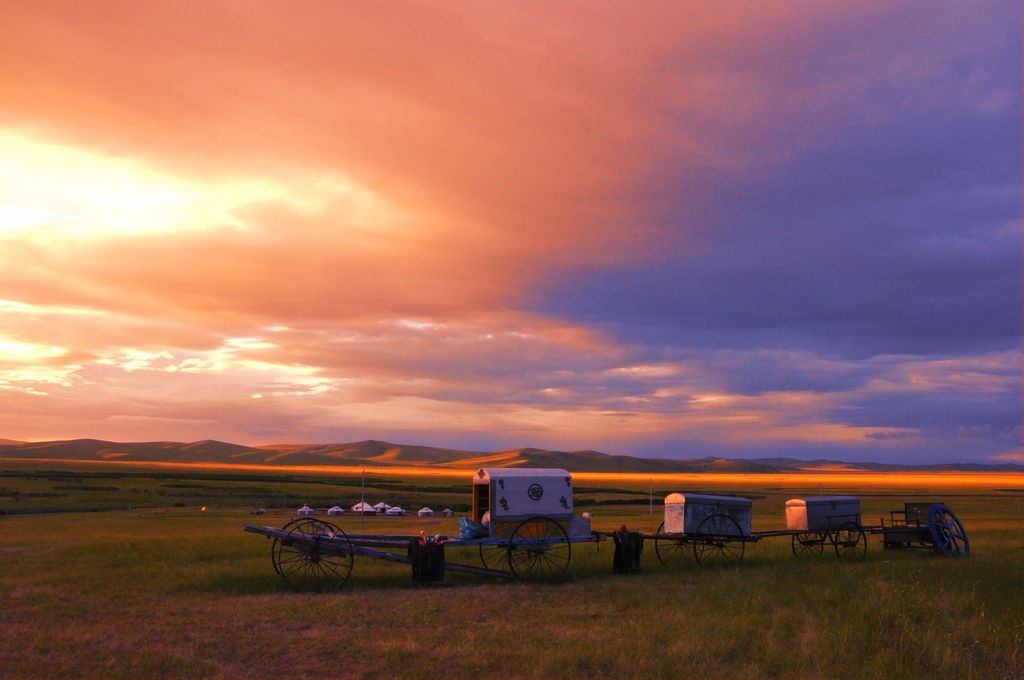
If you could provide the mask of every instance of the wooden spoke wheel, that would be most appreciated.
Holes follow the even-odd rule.
[[[941,503],[931,505],[928,511],[928,526],[935,545],[935,551],[950,557],[959,558],[970,556],[970,543],[965,529],[960,521],[948,507]]]
[[[814,557],[822,555],[825,543],[827,539],[827,534],[820,532],[800,532],[792,535],[792,550],[794,555],[800,557]]]
[[[504,570],[508,565],[508,544],[480,544],[479,551],[481,562],[485,568],[493,570]]]
[[[745,550],[745,538],[738,522],[730,516],[723,514],[713,514],[705,518],[698,526],[696,535],[691,538],[695,560],[702,566],[717,566],[728,567],[737,566],[741,563]]]
[[[554,581],[563,578],[567,571],[571,558],[571,546],[566,529],[557,521],[543,516],[522,521],[510,535],[507,551],[508,564],[514,575],[521,581]]]
[[[311,518],[300,518],[290,522],[281,529],[289,531],[286,538],[275,538],[271,546],[272,560],[275,571],[296,590],[333,590],[341,587],[348,580],[355,562],[351,543],[343,530],[329,522]]]
[[[858,523],[851,521],[843,524],[831,533],[831,538],[837,555],[840,559],[855,560],[862,560],[866,556],[867,546],[867,539],[864,530]]]
[[[663,564],[669,565],[674,567],[679,566],[688,559],[686,555],[687,551],[687,540],[681,536],[676,535],[672,536],[664,535],[664,522],[662,522],[656,530],[655,546],[655,550],[658,560]]]

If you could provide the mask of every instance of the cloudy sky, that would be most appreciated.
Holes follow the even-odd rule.
[[[669,457],[782,455],[887,461],[1024,460],[1021,419],[1021,7],[1017,1],[832,3],[794,1],[650,3],[531,2],[4,2],[0,44],[0,438],[224,439],[244,443],[308,443],[370,439],[480,449],[532,446]]]

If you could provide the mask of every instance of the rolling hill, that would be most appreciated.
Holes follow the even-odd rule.
[[[481,467],[558,467],[575,471],[661,473],[764,473],[850,471],[967,471],[1022,472],[1024,466],[1016,464],[948,464],[917,466],[875,463],[850,463],[826,460],[800,460],[787,458],[735,459],[708,457],[684,460],[644,458],[609,454],[591,450],[567,452],[529,448],[484,452],[399,444],[373,440],[339,444],[303,445],[284,444],[253,447],[212,440],[192,442],[114,442],[92,439],[76,439],[67,441],[30,442],[0,441],[0,458],[107,460],[154,462],[268,464],[275,465],[316,465],[421,466],[465,469]]]

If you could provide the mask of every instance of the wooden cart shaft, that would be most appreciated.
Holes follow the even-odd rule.
[[[382,536],[364,541],[354,540],[350,537],[331,538],[313,535],[297,534],[272,527],[248,525],[244,526],[245,531],[288,542],[292,545],[300,545],[306,547],[311,551],[316,551],[327,554],[346,555],[353,555],[408,565],[413,562],[405,555],[389,552],[380,548],[407,548],[409,540],[387,540],[394,537]],[[516,578],[511,572],[489,569],[456,563],[446,562],[445,570],[506,579]],[[452,545],[446,541],[445,545]],[[419,537],[408,537],[414,539]]]

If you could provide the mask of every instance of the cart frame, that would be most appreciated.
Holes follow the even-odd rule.
[[[570,536],[560,520],[544,517],[531,517],[516,524],[508,537],[487,537],[470,539],[394,534],[349,534],[332,522],[310,517],[291,520],[282,528],[246,524],[244,531],[261,535],[272,541],[271,556],[275,571],[297,590],[313,588],[332,590],[339,588],[350,579],[356,556],[409,565],[413,559],[399,551],[408,550],[411,542],[434,543],[450,548],[477,548],[483,567],[445,561],[444,570],[518,581],[558,581],[566,576],[571,561],[573,544],[602,540],[596,533],[580,536]]]
[[[596,531],[571,537],[565,517],[532,516],[517,522],[492,523],[487,536],[476,538],[455,538],[392,534],[349,534],[331,522],[311,517],[295,518],[281,528],[246,524],[244,530],[271,539],[271,557],[275,571],[296,589],[337,589],[349,580],[357,556],[413,566],[414,579],[418,570],[412,556],[412,544],[476,549],[482,566],[443,561],[439,572],[450,571],[517,581],[559,581],[567,575],[574,545],[613,539],[616,532]],[[827,528],[811,531],[796,529],[744,532],[735,518],[725,513],[713,513],[703,518],[694,532],[665,533],[663,521],[654,533],[634,532],[645,541],[653,541],[658,560],[664,564],[679,565],[689,552],[700,566],[736,567],[742,562],[748,544],[771,538],[789,537],[794,556],[814,557],[822,554],[826,545],[832,545],[837,558],[846,561],[864,560],[867,552],[867,534],[882,534],[884,547],[928,547],[950,557],[967,557],[971,547],[962,523],[944,503],[928,503],[926,524],[920,520],[923,503],[907,503],[902,511],[895,510],[878,525],[862,525],[859,515],[836,515],[828,517]]]
[[[883,547],[887,549],[916,548],[928,549],[950,557],[967,557],[970,553],[970,542],[963,525],[953,512],[943,503],[917,502],[906,502],[903,510],[891,510],[888,519],[882,518]]]

